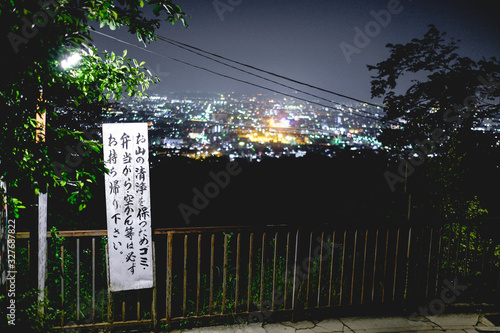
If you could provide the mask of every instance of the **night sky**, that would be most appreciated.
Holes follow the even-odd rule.
[[[166,21],[158,33],[169,38],[258,67],[318,86],[364,100],[370,100],[370,73],[367,69],[366,64],[374,65],[388,57],[387,43],[405,43],[416,37],[421,38],[428,29],[428,24],[434,24],[440,30],[461,41],[459,53],[477,60],[483,57],[500,56],[500,7],[497,1],[408,1],[369,0],[311,0],[307,1],[287,0],[221,0],[217,3],[227,4],[232,10],[219,14],[214,6],[214,0],[175,1],[190,16],[188,29],[177,23],[173,26]],[[127,48],[130,56],[147,62],[146,66],[163,81],[149,92],[167,95],[171,92],[230,92],[254,94],[266,91],[205,72],[131,47],[93,33],[95,44],[100,48],[120,53]],[[161,41],[146,46],[151,50],[226,74],[289,93],[286,89],[232,70]],[[370,12],[380,12],[394,5],[394,12],[385,27],[381,26],[379,31],[373,30],[370,41],[351,56],[349,63],[340,48],[342,42],[355,46],[355,26],[364,31],[369,21],[376,21]],[[115,31],[104,28],[100,31],[141,46],[136,37],[123,29]],[[335,100],[346,101],[307,88],[297,87]]]

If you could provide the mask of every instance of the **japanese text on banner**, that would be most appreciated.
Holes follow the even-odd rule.
[[[120,123],[118,124],[103,124],[103,149],[105,165],[109,172],[105,177],[109,262],[110,272],[110,287],[112,291],[147,288],[151,288],[153,283],[152,270],[152,248],[150,200],[147,123]]]

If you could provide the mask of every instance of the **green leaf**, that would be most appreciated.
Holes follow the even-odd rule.
[[[159,12],[161,8],[161,6],[157,4],[153,9],[154,14],[158,16],[159,14]]]

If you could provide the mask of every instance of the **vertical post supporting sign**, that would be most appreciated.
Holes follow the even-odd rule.
[[[106,206],[108,241],[109,275],[110,291],[117,291],[148,288],[153,288],[152,235],[150,201],[149,157],[147,123],[118,123],[116,124],[103,124],[103,150],[105,165],[109,172],[105,176]]]

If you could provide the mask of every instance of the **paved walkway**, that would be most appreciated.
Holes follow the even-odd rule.
[[[487,318],[474,314],[444,314],[437,316],[432,316],[409,318],[400,316],[398,317],[348,317],[344,318],[328,319],[320,321],[303,321],[295,323],[287,322],[268,324],[261,324],[259,323],[244,325],[216,326],[172,331],[176,333],[281,333],[330,333],[343,332],[347,333],[352,332],[374,333],[391,332],[410,332],[415,333],[420,332],[431,333],[444,332],[455,333],[500,332],[500,327],[496,327]]]

